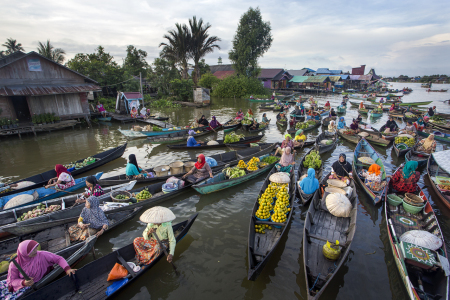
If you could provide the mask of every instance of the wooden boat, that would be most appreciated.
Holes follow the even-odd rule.
[[[373,97],[367,97],[365,98],[353,95],[348,95],[349,98],[363,101],[368,101],[375,100],[375,98]]]
[[[259,109],[262,111],[268,111],[270,110],[271,112],[274,108],[274,104],[266,105],[262,104],[264,105],[259,106]]]
[[[414,102],[402,103],[398,103],[399,106],[418,106],[431,104],[434,101],[425,101],[421,102]]]
[[[358,109],[358,113],[365,115],[367,115],[369,111],[366,109]]]
[[[438,197],[439,201],[445,205],[450,210],[450,192],[445,190],[441,190],[439,187],[440,182],[447,184],[450,182],[450,173],[448,169],[444,169],[439,165],[444,165],[448,160],[450,154],[450,150],[446,150],[429,156],[427,163],[427,175],[434,191]],[[439,155],[436,159],[435,157],[438,153]],[[433,201],[436,201],[436,198],[433,198]],[[446,180],[448,182],[442,182]]]
[[[422,131],[417,131],[417,134],[424,137],[428,137],[432,132],[435,136],[434,139],[437,140],[444,142],[450,143],[450,134],[444,132],[429,130],[431,129],[425,129]]]
[[[307,175],[308,168],[304,167],[303,163],[304,163],[306,156],[309,155],[312,150],[318,150],[314,148],[312,148],[303,156],[298,168],[297,172],[296,189],[297,193],[296,193],[302,201],[303,205],[305,205],[309,203],[315,194],[316,193],[310,194],[305,194],[299,187],[299,183],[304,175]],[[317,178],[320,182],[322,178],[323,172],[323,162],[321,166],[318,170],[315,170],[315,178]],[[316,194],[318,191],[317,189]]]
[[[255,99],[254,99],[249,98],[245,100],[248,100],[250,102],[271,102],[274,100],[270,99]]]
[[[381,117],[383,114],[381,112],[372,110],[370,114],[370,117],[377,118],[377,117]]]
[[[248,131],[250,133],[256,133],[261,132],[267,129],[268,127],[268,125],[266,125],[263,127],[260,125],[258,129],[253,130],[249,128]]]
[[[429,92],[446,92],[449,90],[447,89],[433,90],[429,89],[429,90],[426,91]]]
[[[230,132],[237,129],[241,127],[241,123],[239,121],[236,125],[235,123],[237,122],[233,119],[232,119],[223,124],[223,128],[225,133]]]
[[[395,194],[390,181],[385,198],[384,213],[391,249],[398,269],[407,293],[410,299],[449,299],[450,295],[449,290],[449,277],[445,275],[442,265],[446,263],[448,267],[448,257],[442,232],[435,214],[425,194],[420,187],[415,194],[424,200],[425,204],[424,208],[416,214],[413,214],[405,211],[402,204],[396,207],[389,203],[388,199],[388,195]],[[442,240],[442,246],[435,251],[421,246],[401,241],[401,236],[411,230],[422,230],[433,234]],[[405,196],[397,192],[396,196],[403,198]],[[401,166],[395,172],[401,172]]]
[[[253,146],[249,144],[236,144],[230,145],[232,144],[227,144],[227,147],[231,150],[239,150],[252,148]],[[315,141],[305,141],[303,145],[293,147],[295,148],[293,149],[300,149],[311,146],[315,144]],[[272,145],[269,143],[259,143],[257,144],[261,147],[265,147],[268,145]]]
[[[323,119],[322,120],[322,126],[328,127],[329,124],[331,120],[336,121],[337,117],[335,116],[331,117],[327,117]]]
[[[97,117],[96,119],[99,121],[104,121],[108,122],[111,121],[111,117]]]
[[[272,144],[266,144],[263,146],[246,148],[238,151],[232,151],[214,155],[209,156],[217,161],[218,165],[216,167],[212,167],[213,171],[221,170],[226,164],[231,164],[235,162],[237,163],[239,160],[244,159],[250,156],[250,158],[256,155],[260,156],[269,153],[273,150],[276,145],[276,143]],[[128,179],[125,174],[120,174],[122,175],[118,175],[100,179],[98,183],[102,186],[107,186],[120,184],[132,181],[132,179]],[[136,179],[137,183],[147,183],[151,182],[164,181],[173,176],[173,174],[169,174],[165,176],[157,176],[150,178],[144,178]],[[153,171],[153,168],[146,169],[147,172]],[[187,172],[184,171],[178,175],[183,175]]]
[[[25,234],[52,227],[51,222],[69,218],[71,217],[78,216],[84,206],[84,203],[80,205],[74,206],[79,195],[71,195],[42,202],[48,207],[52,205],[61,205],[61,210],[49,213],[33,218],[17,222],[18,217],[20,217],[25,213],[34,209],[37,205],[29,205],[20,207],[15,209],[0,211],[0,236],[3,237],[10,234],[19,235]],[[101,201],[103,199],[110,199],[110,195],[112,191],[120,191],[124,190],[127,191],[132,189],[136,183],[136,181],[131,181],[131,182],[115,186],[107,187],[103,188],[105,195],[100,196],[97,198]],[[38,228],[32,226],[36,223],[41,223],[44,227]]]
[[[148,137],[147,139],[152,143],[168,143],[182,140],[186,140],[189,136],[188,131],[185,131],[181,132],[176,132],[170,133],[163,135]],[[201,132],[195,134],[195,137],[198,137],[207,135],[213,133],[213,131],[203,130],[197,130]]]
[[[436,128],[442,130],[450,130],[450,126],[447,122],[447,124],[438,123],[429,121],[431,122],[427,123],[429,124],[434,128]]]
[[[329,193],[327,192],[322,193],[320,189],[314,196],[308,210],[304,224],[303,235],[302,249],[304,264],[304,273],[306,281],[307,299],[310,300],[320,298],[327,286],[344,263],[349,253],[356,229],[357,213],[357,208],[356,189],[353,179],[350,184],[353,192],[349,198],[353,208],[349,218],[340,217],[335,217],[326,209],[325,200]],[[322,253],[322,247],[329,241],[334,243],[337,239],[341,248],[341,254],[337,261],[329,261]],[[321,186],[327,186],[327,182],[328,178],[331,173],[325,176],[321,182]]]
[[[336,146],[337,140],[337,132],[331,133],[327,131],[324,131],[316,138],[315,143],[315,149],[321,154],[325,153],[331,150]],[[325,145],[320,142],[323,140],[330,140],[330,138],[333,142],[333,143],[329,145]]]
[[[148,265],[141,267],[140,271],[135,272],[128,266],[127,262],[134,261],[136,253],[132,243],[115,251],[89,263],[76,271],[76,280],[74,281],[70,276],[66,276],[38,290],[24,298],[24,300],[41,299],[107,299],[111,298],[131,284],[155,265],[160,259],[164,257],[164,251],[158,256]],[[128,271],[127,282],[107,297],[106,291],[109,286],[116,281],[106,281],[107,276],[116,263],[122,264]],[[194,213],[189,219],[172,226],[177,244],[186,236],[198,215]]]
[[[202,150],[207,149],[222,148],[226,147],[226,145],[223,140],[217,140],[215,141],[219,144],[215,145],[207,145],[205,144],[200,146],[192,147],[188,147],[186,143],[173,145],[167,145],[167,147],[173,150]],[[233,143],[229,143],[232,144],[244,144],[258,142],[264,137],[264,134],[260,135],[243,137],[240,141]]]
[[[152,116],[154,117],[149,117],[153,120],[160,121],[164,121],[169,120],[169,117],[160,117]]]
[[[287,126],[287,122],[288,123],[286,119],[284,121],[282,120],[277,120],[276,123],[277,125],[283,127]]]
[[[342,106],[338,106],[336,110],[337,113],[345,113],[346,111],[346,107]]]
[[[380,131],[375,128],[372,127],[368,128],[367,127],[368,124],[364,122],[359,122],[358,127],[360,131],[369,133],[370,134],[381,137],[381,135]]]
[[[393,147],[395,154],[396,152],[397,157],[401,157],[405,156],[407,152],[408,152],[413,148],[411,147],[407,147],[407,145],[405,149],[402,149],[405,147],[399,148],[398,144],[395,144],[395,142]]]
[[[209,131],[216,132],[223,129],[223,125],[216,127],[213,129],[209,126],[190,128],[183,127],[167,128],[162,128],[161,131],[140,131],[126,130],[118,129],[118,131],[128,138],[144,138],[163,135],[166,135],[170,133],[187,132],[191,130],[198,131],[205,131],[203,130]]]
[[[248,273],[248,280],[255,281],[275,251],[275,249],[286,232],[293,213],[293,206],[295,198],[295,179],[294,168],[291,167],[289,188],[290,206],[292,209],[289,211],[285,223],[278,223],[270,221],[261,221],[256,219],[255,214],[259,206],[258,199],[264,192],[270,183],[269,178],[271,174],[278,172],[274,166],[266,178],[261,188],[259,195],[256,200],[251,216],[250,221],[248,240],[248,264],[249,268]],[[255,226],[260,224],[266,224],[272,226],[272,229],[268,230],[265,234],[257,233],[255,231]],[[281,228],[276,228],[275,226],[279,227]]]
[[[303,128],[303,133],[311,131],[316,128],[320,127],[321,123],[321,120],[313,120],[316,122],[315,124],[308,127],[304,129]],[[288,133],[292,135],[296,133],[299,129],[291,128],[288,131]]]
[[[355,102],[351,101],[349,101],[352,107],[359,107],[359,105],[360,103]]]
[[[368,136],[364,136],[364,138],[372,144],[381,146],[386,147],[390,144],[390,141],[388,141],[382,138],[377,136],[377,134],[368,133],[370,134]],[[360,135],[357,134],[349,135],[342,133],[346,130],[349,130],[349,128],[345,128],[345,130],[342,129],[338,130],[338,135],[344,139],[351,142],[356,144],[358,143],[360,139]]]
[[[389,133],[385,133],[386,125],[383,125],[380,129],[379,131],[384,139],[390,141],[395,140],[395,139],[398,135],[398,131]]]
[[[382,196],[386,189],[386,185],[381,191],[375,191],[371,189],[364,183],[365,181],[364,177],[361,174],[363,169],[369,170],[370,164],[363,163],[359,159],[363,157],[369,157],[377,164],[381,167],[382,182],[386,180],[386,173],[383,162],[383,159],[369,143],[365,138],[361,138],[354,150],[354,155],[352,164],[353,174],[359,184],[363,189],[368,196],[373,200],[374,204],[378,204],[382,200]]]
[[[271,164],[252,172],[248,171],[246,175],[236,178],[232,179],[228,179],[223,172],[213,176],[213,178],[209,178],[206,180],[192,186],[192,188],[201,194],[208,194],[229,188],[238,185],[247,181],[255,178],[266,172],[270,171],[274,166],[277,162]],[[269,154],[265,154],[267,155],[260,156],[259,159],[261,160]]]
[[[406,162],[413,161],[413,160],[418,162],[418,167],[422,167],[426,165],[430,154],[424,152],[416,151],[416,146],[411,149],[411,150],[407,152],[405,156],[405,160]]]
[[[91,156],[97,160],[93,163],[88,165],[82,168],[71,171],[72,176],[76,176],[98,167],[122,156],[127,146],[127,142],[125,144],[105,151]],[[35,183],[35,184],[25,188],[0,193],[1,197],[23,192],[41,187],[48,183],[49,179],[57,177],[56,172],[53,167],[53,169],[36,175],[13,182],[11,183],[15,184],[24,181],[30,181]],[[84,161],[84,159],[79,160],[75,163],[80,163]]]
[[[27,205],[39,203],[48,200],[56,198],[61,197],[68,194],[65,192],[72,192],[81,188],[85,187],[86,185],[85,181],[87,177],[82,177],[84,178],[75,179],[75,185],[66,189],[63,191],[57,191],[56,189],[52,188],[47,189],[43,187],[14,194],[7,196],[0,197],[0,206],[3,207],[3,210],[15,209],[22,206]],[[36,195],[33,201],[17,206],[8,208],[4,208],[7,202],[19,195]],[[99,172],[94,175],[98,180],[104,172]]]
[[[360,138],[357,134],[349,135],[342,133],[346,130],[348,130],[348,128],[344,128],[346,129],[341,129],[337,130],[337,134],[342,138],[350,142],[357,144],[359,142]]]

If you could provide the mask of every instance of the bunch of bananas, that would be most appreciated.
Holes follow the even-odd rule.
[[[404,143],[409,147],[413,147],[415,144],[415,140],[414,138],[402,137],[396,137],[395,140],[395,144]]]
[[[238,163],[238,167],[241,168],[247,168],[247,166],[243,160],[240,160]]]

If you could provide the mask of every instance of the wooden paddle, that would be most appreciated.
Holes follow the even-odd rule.
[[[10,261],[12,261],[24,278],[24,279],[28,281],[32,279],[24,272],[24,271],[21,267],[16,261],[16,257],[15,257]],[[36,285],[35,287],[35,283],[34,282],[32,286],[30,286],[34,289],[32,290],[37,290]]]
[[[166,257],[168,257],[169,253],[168,255],[166,248],[165,247],[160,240],[157,235],[155,231],[152,235],[153,235],[158,242],[160,246],[163,250],[164,252]],[[176,267],[172,261],[171,264],[172,265],[175,272],[177,276],[179,276],[179,272],[178,272]]]

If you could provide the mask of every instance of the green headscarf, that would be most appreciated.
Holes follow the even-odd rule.
[[[415,173],[415,171],[418,167],[418,162],[416,161],[408,161],[403,168],[402,173],[404,179],[408,179],[409,177]]]
[[[286,134],[285,136],[285,140],[288,136],[291,140],[292,138],[293,137],[289,134]]]
[[[301,135],[303,132],[302,128],[301,130],[300,128],[295,134],[295,136]]]

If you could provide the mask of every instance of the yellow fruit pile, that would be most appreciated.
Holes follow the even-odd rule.
[[[270,218],[270,212],[273,208],[272,204],[271,206],[271,200],[269,203],[268,200],[261,200],[259,207],[255,214],[255,216],[259,218],[260,219],[266,219]]]
[[[253,161],[252,163],[252,159],[251,161],[249,161],[247,169],[249,171],[254,171],[258,170],[258,165],[257,167],[258,162],[257,161]]]
[[[282,187],[284,188],[280,188],[277,194],[277,200],[276,200],[274,208],[273,207],[274,212],[272,216],[272,221],[276,222],[281,223],[285,222],[287,219],[286,213],[287,213],[292,209],[287,207],[289,204],[289,195],[287,189],[287,187]]]
[[[247,166],[243,160],[240,160],[238,163],[238,167],[241,168],[246,168]]]
[[[265,224],[263,225],[255,225],[255,232],[258,233],[265,234],[265,229],[271,230],[273,228],[270,226]]]

